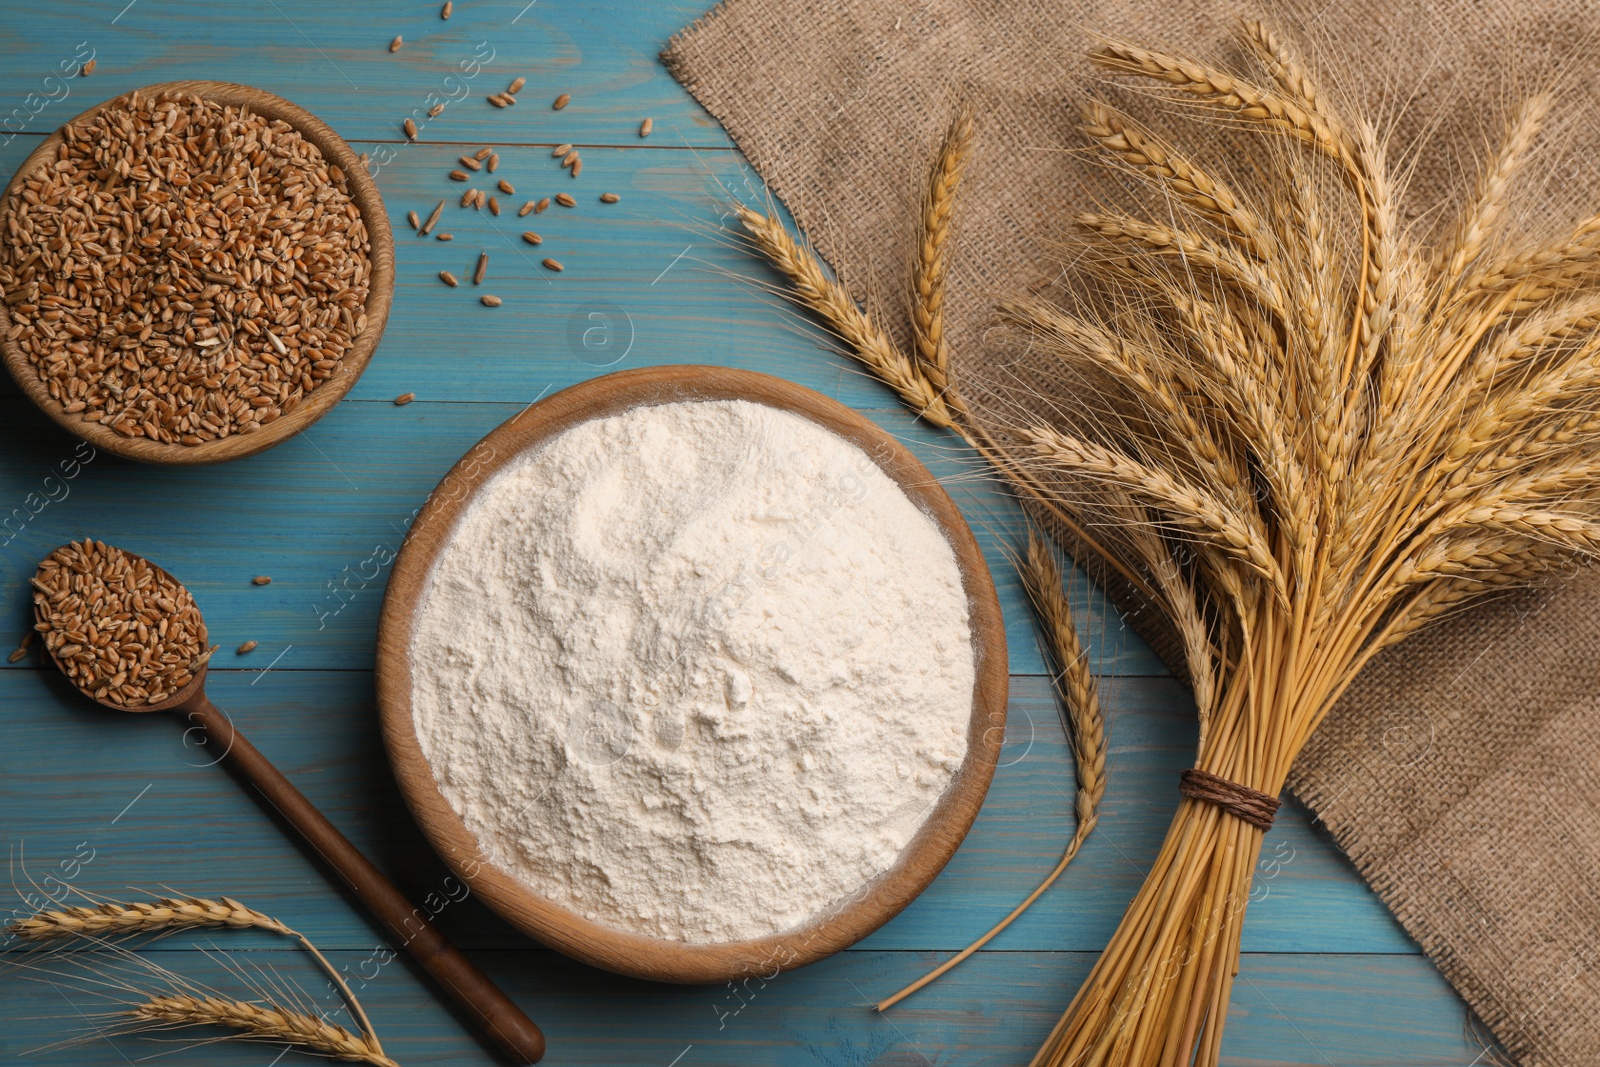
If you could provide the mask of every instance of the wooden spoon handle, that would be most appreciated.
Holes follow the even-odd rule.
[[[202,695],[180,709],[201,726],[229,760],[341,878],[409,953],[460,1006],[472,1015],[487,1036],[517,1063],[534,1064],[542,1057],[546,1045],[541,1031],[508,996],[439,932],[337,828],[232,725],[231,721]]]

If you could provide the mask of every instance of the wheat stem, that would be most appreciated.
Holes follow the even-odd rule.
[[[1021,915],[1065,872],[1097,824],[1106,786],[1106,737],[1097,686],[1075,627],[1058,562],[1037,531],[1030,529],[1026,554],[1015,564],[1035,610],[1036,620],[1053,667],[1052,682],[1067,717],[1077,782],[1074,833],[1056,866],[1027,897],[991,929],[944,963],[875,1005],[876,1010],[883,1012],[942,976],[983,947]]]

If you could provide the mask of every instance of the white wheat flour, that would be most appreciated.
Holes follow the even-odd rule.
[[[578,425],[506,467],[470,503],[432,570],[415,622],[413,707],[418,736],[442,791],[492,861],[542,894],[608,926],[701,944],[756,937],[799,925],[891,866],[964,759],[975,672],[966,601],[953,551],[936,526],[858,447],[799,416],[748,401],[668,403]]]

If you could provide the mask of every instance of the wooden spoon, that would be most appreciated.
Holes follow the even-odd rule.
[[[542,1032],[502,990],[448,941],[362,853],[282,774],[234,726],[228,716],[213,705],[204,693],[206,665],[202,663],[189,683],[164,701],[129,708],[94,696],[80,687],[80,692],[105,707],[128,712],[178,711],[204,730],[208,743],[213,740],[234,769],[250,782],[273,809],[288,821],[309,845],[448,994],[475,1019],[485,1034],[517,1063],[538,1063],[546,1048]],[[47,622],[46,612],[36,598],[36,621]],[[168,572],[145,560],[150,569],[170,579]],[[52,650],[51,660],[71,677]]]

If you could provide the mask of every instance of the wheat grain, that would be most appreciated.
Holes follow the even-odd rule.
[[[192,684],[206,646],[207,630],[192,597],[183,586],[144,559],[98,541],[86,539],[59,547],[45,557],[31,581],[38,630],[47,653],[75,685],[95,699],[131,708],[160,704]]]
[[[10,342],[24,353],[49,397],[77,419],[97,423],[124,437],[192,447],[237,434],[255,433],[289,413],[338,371],[365,325],[372,267],[370,238],[344,172],[287,123],[187,93],[124,96],[63,127],[55,155],[17,178],[5,221],[7,239],[0,246],[0,292],[6,295]]]

